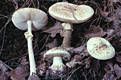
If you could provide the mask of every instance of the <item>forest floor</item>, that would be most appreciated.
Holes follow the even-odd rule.
[[[121,1],[119,0],[0,0],[0,80],[27,80],[27,79],[29,75],[29,66],[27,44],[24,34],[25,31],[21,31],[15,27],[11,20],[12,15],[16,9],[27,7],[38,8],[42,10],[47,13],[48,17],[48,22],[47,27],[50,27],[46,30],[33,31],[33,49],[35,54],[35,58],[37,67],[37,74],[41,80],[121,80]],[[77,24],[73,24],[74,28],[72,35],[71,43],[72,49],[68,51],[71,53],[71,57],[70,61],[66,62],[64,62],[64,64],[68,63],[70,64],[67,68],[67,70],[60,75],[61,74],[52,74],[50,70],[47,68],[53,63],[49,63],[43,60],[43,54],[48,50],[52,48],[57,47],[61,45],[63,40],[63,35],[62,37],[61,33],[64,29],[60,26],[62,22],[58,21],[49,15],[48,10],[51,5],[57,2],[61,2],[63,1],[67,1],[67,2],[80,5],[85,4],[91,6],[94,10],[95,12],[91,19],[83,23]],[[107,60],[98,60],[91,57],[88,53],[86,49],[86,43],[88,39],[95,36],[102,37],[108,40],[112,45],[115,49],[115,55],[116,56],[111,59]],[[37,80],[34,78],[30,80]]]

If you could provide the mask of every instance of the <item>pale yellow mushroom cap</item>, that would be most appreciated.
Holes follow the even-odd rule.
[[[113,46],[109,43],[110,42],[105,39],[100,37],[92,37],[94,38],[90,38],[87,43],[87,50],[91,56],[97,59],[102,60],[106,60],[111,58],[114,57],[115,53],[115,48],[114,50]]]
[[[44,57],[45,60],[52,60],[54,56],[55,57],[60,57],[65,60],[69,60],[71,56],[70,57],[70,53],[68,51],[61,47],[57,47],[53,48],[49,50],[45,53],[43,57]]]
[[[37,30],[41,29],[43,27],[47,24],[48,20],[47,14],[43,11],[35,8],[23,8],[19,9],[13,13],[12,17],[12,21],[13,23],[18,29],[23,30],[27,30],[27,22],[29,19],[32,23],[32,30],[36,31]]]
[[[66,2],[60,2],[53,4],[49,9],[49,14],[56,19],[62,21],[69,23],[81,23],[86,21],[92,17],[94,13],[94,11],[90,6],[86,5],[77,5]]]

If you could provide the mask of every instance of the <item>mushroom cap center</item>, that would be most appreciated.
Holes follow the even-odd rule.
[[[56,47],[54,48],[53,48],[49,50],[43,55],[44,59],[48,61],[51,60],[52,62],[53,57],[61,57],[64,61],[65,59],[65,61],[70,59],[70,57],[71,57],[69,52],[64,49],[60,47]]]
[[[95,58],[97,59],[104,60],[112,58],[115,54],[115,50],[111,44],[106,40],[104,38],[98,37],[92,37],[94,38],[90,38],[87,43],[87,49],[90,55]]]

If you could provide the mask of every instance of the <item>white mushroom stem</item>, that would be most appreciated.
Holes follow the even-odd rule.
[[[71,36],[73,29],[72,30],[72,25],[69,23],[63,23],[62,25],[65,31],[64,32],[64,37],[62,45],[62,47],[67,48],[69,48],[71,45]]]
[[[63,72],[66,66],[63,64],[62,59],[61,57],[55,56],[57,57],[53,57],[53,63],[50,67],[51,70],[53,70],[53,72],[59,71]]]
[[[36,66],[35,62],[33,49],[32,44],[32,36],[33,38],[32,31],[32,22],[31,21],[27,21],[28,29],[28,31],[24,33],[26,40],[27,38],[28,50],[29,56],[30,70],[30,77],[34,72],[36,75]]]

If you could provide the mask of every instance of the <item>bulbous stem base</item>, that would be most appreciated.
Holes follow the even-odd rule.
[[[53,63],[50,67],[50,68],[53,72],[57,72],[58,71],[63,72],[66,67],[63,63],[61,57],[54,57],[53,59]]]

